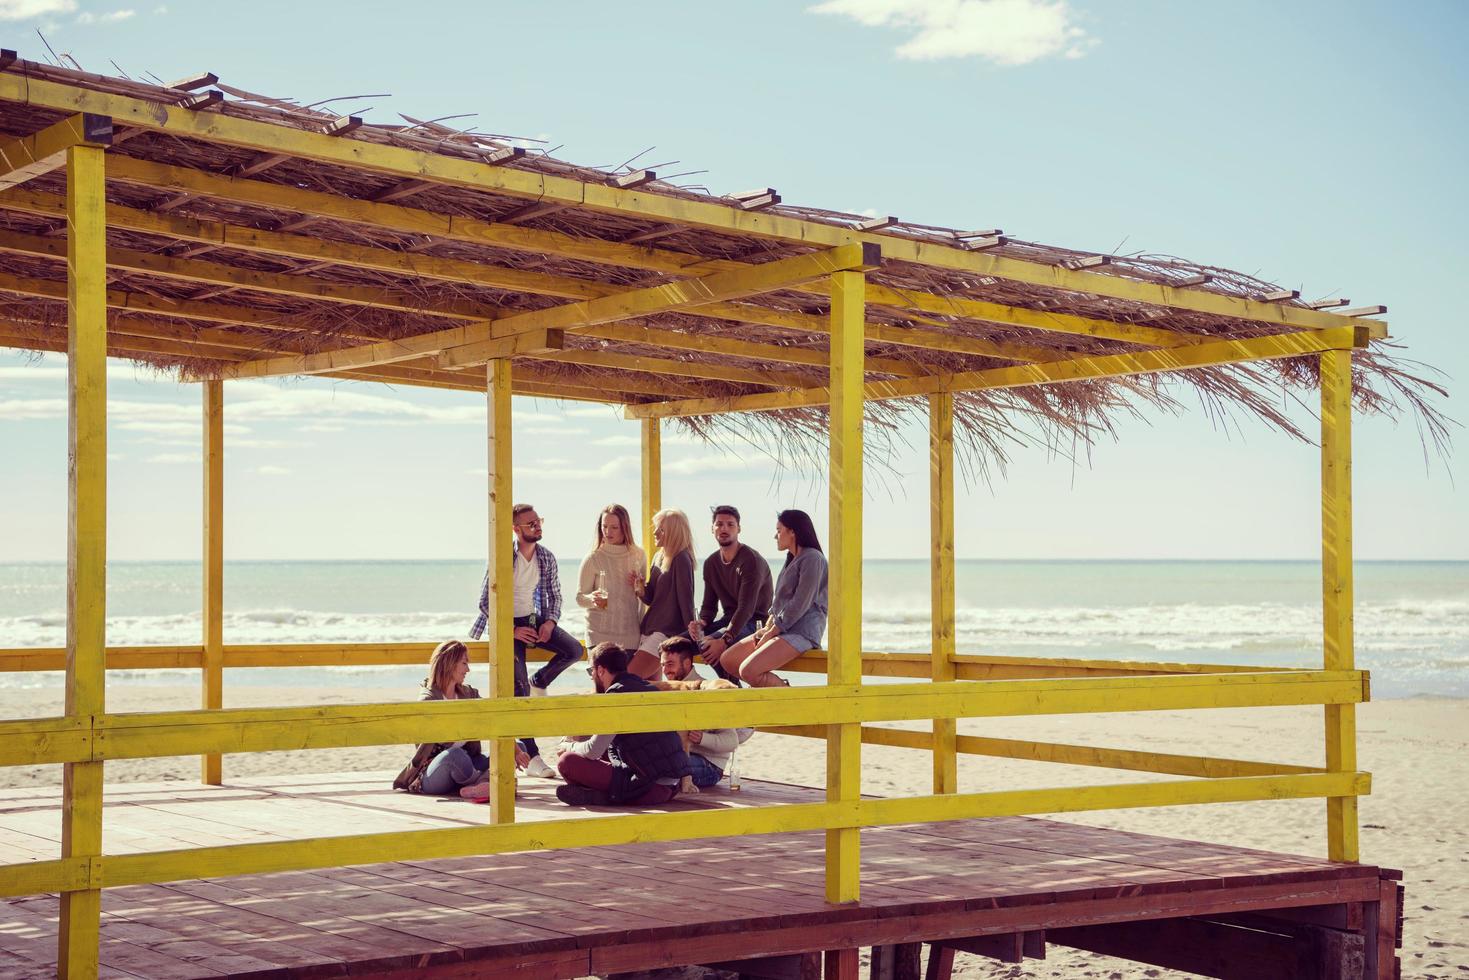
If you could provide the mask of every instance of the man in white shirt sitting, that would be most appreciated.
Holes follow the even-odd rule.
[[[727,770],[735,750],[753,735],[754,728],[721,728],[706,730],[691,730],[687,732],[688,752],[694,784],[701,789],[718,784]],[[699,653],[698,646],[688,636],[677,636],[665,640],[660,646],[660,663],[663,679],[670,681],[704,681],[695,668],[695,659]]]

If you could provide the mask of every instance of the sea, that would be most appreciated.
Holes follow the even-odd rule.
[[[960,653],[1014,656],[1116,659],[1310,667],[1321,665],[1321,579],[1319,563],[1283,561],[1044,561],[961,560],[956,563],[957,646]],[[475,615],[484,565],[473,561],[237,561],[225,565],[225,643],[433,642],[464,637]],[[1355,579],[1356,664],[1371,671],[1373,697],[1469,697],[1469,562],[1358,562]],[[196,562],[117,562],[108,565],[108,644],[130,645],[198,643],[201,570]],[[929,647],[929,568],[927,560],[872,560],[864,563],[864,650],[921,652]],[[0,563],[0,647],[56,647],[64,644],[66,572],[63,562]],[[373,687],[402,684],[408,690],[423,674],[419,667],[232,668],[225,684],[320,685],[327,669],[334,685]],[[197,670],[109,671],[109,684],[173,684],[196,681]],[[584,616],[573,600],[577,560],[561,561],[565,628],[580,637]],[[58,673],[0,673],[0,687],[57,686]]]

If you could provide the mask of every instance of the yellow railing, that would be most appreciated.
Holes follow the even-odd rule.
[[[0,722],[0,765],[32,765],[454,740],[750,725],[778,733],[825,738],[830,725],[859,723],[862,742],[933,750],[932,733],[869,724],[978,717],[1280,705],[1351,705],[1367,699],[1365,672],[1177,664],[958,656],[958,681],[596,696],[180,711],[66,716]],[[1370,791],[1368,774],[1274,763],[960,735],[956,752],[1187,777],[1160,781],[769,806],[692,814],[645,814],[469,828],[356,835],[0,865],[0,896],[73,891],[193,878],[533,849],[820,829],[831,830],[976,817],[1286,798],[1353,797]],[[224,666],[423,664],[429,644],[236,646],[224,647]],[[108,667],[201,666],[201,646],[112,648]],[[926,676],[929,662],[925,654],[865,653],[864,674],[889,677]],[[59,669],[59,650],[0,650],[0,670]],[[825,657],[817,651],[791,665],[796,670],[822,671]]]

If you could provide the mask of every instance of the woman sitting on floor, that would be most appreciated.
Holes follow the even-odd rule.
[[[775,537],[778,547],[787,553],[786,562],[776,582],[769,621],[752,635],[729,647],[721,657],[721,667],[732,676],[737,676],[753,687],[789,686],[788,682],[773,673],[805,652],[819,647],[826,628],[828,609],[827,564],[811,518],[801,510],[784,510],[778,515]]]
[[[413,758],[394,781],[394,788],[430,795],[449,796],[456,792],[467,799],[485,799],[488,795],[488,758],[484,755],[479,741],[457,741],[450,743],[425,743],[418,746]],[[481,697],[475,688],[465,683],[469,669],[469,654],[464,643],[453,639],[438,645],[431,656],[428,677],[423,681],[419,701],[475,699]],[[517,741],[516,748],[516,764],[522,767],[529,758]]]

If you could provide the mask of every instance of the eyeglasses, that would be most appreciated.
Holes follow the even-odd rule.
[[[587,676],[594,678],[595,674],[595,667],[589,665],[586,669]]]
[[[544,523],[544,519],[538,519],[534,521],[514,524],[515,527],[534,528],[542,527]]]

